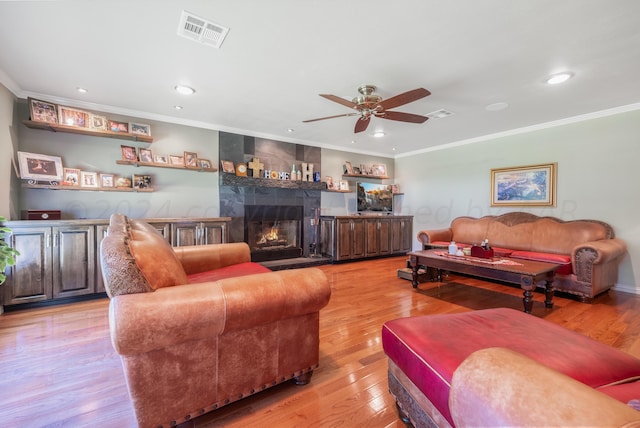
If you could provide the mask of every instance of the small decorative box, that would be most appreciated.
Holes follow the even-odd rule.
[[[471,249],[471,255],[472,257],[485,258],[493,258],[494,256],[494,250],[490,248],[489,250],[482,248],[484,247],[476,246],[472,246]]]

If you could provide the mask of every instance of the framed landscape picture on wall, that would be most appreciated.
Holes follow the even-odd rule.
[[[491,169],[491,206],[555,206],[556,202],[556,177],[557,163],[495,169]]]

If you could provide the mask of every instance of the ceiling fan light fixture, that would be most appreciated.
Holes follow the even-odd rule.
[[[563,83],[573,77],[573,73],[569,72],[561,72],[563,73],[559,73],[549,76],[545,81],[546,83],[552,85]]]
[[[176,85],[174,88],[176,91],[177,92],[184,95],[191,95],[195,93],[196,92],[195,89],[185,85]]]
[[[373,137],[377,138],[381,138],[385,136],[385,132],[381,131],[376,131],[375,133],[374,131]]]

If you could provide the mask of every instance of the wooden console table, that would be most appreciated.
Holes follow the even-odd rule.
[[[538,282],[545,282],[545,306],[550,309],[553,305],[553,288],[554,272],[559,266],[555,264],[527,260],[502,258],[490,259],[482,259],[474,257],[448,255],[444,250],[423,250],[409,253],[412,272],[412,284],[414,289],[418,287],[418,270],[420,266],[431,267],[437,269],[438,281],[442,282],[442,271],[448,271],[462,273],[489,279],[502,281],[517,284],[524,290],[523,297],[524,312],[531,313],[533,302],[532,296]]]

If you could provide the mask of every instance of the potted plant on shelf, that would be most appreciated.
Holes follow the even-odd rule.
[[[6,279],[5,271],[6,267],[15,265],[16,261],[16,257],[20,253],[15,249],[9,246],[5,239],[11,234],[11,228],[4,226],[0,226],[0,285],[4,283]],[[0,216],[0,224],[7,219],[1,216]]]

